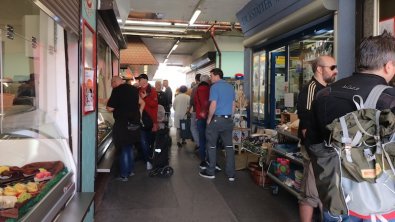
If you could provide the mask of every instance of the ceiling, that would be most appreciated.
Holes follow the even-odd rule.
[[[129,1],[131,9],[128,16],[128,20],[149,21],[163,21],[172,23],[172,26],[163,27],[157,27],[161,29],[172,27],[186,30],[183,32],[167,32],[126,30],[127,27],[133,25],[124,22],[120,25],[123,32],[143,33],[149,36],[142,36],[140,37],[160,64],[168,57],[167,65],[189,65],[192,54],[210,38],[210,33],[209,28],[214,25],[215,35],[226,35],[228,32],[233,34],[237,33],[242,36],[241,30],[235,14],[247,4],[250,0],[239,0],[235,1],[223,0],[168,0],[164,1],[156,0],[119,0],[122,1]],[[186,27],[186,23],[188,23],[194,12],[197,8],[202,11],[195,23],[203,26],[192,26]],[[175,23],[185,23],[183,27],[174,27]],[[178,47],[169,54],[170,51],[178,41]],[[188,38],[192,35],[202,37],[198,39]],[[155,36],[155,34],[160,33],[165,36]]]

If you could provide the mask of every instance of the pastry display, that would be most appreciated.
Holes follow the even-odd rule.
[[[27,188],[25,184],[19,183],[18,183],[14,185],[14,188],[17,193],[18,194],[22,193],[27,192]]]
[[[3,195],[8,196],[15,196],[17,195],[17,191],[15,190],[16,189],[10,186],[8,186],[4,188]]]
[[[28,182],[26,186],[27,187],[27,191],[30,193],[34,193],[38,191],[38,188],[37,183],[33,182]]]
[[[31,206],[39,202],[46,193],[50,191],[53,184],[58,183],[60,178],[62,178],[65,174],[59,172],[68,172],[62,161],[51,161],[47,162],[36,162],[27,164],[21,167],[13,166],[0,166],[0,222],[5,221],[10,218],[16,219],[18,220],[24,216]]]
[[[0,196],[0,209],[3,209],[14,208],[17,201],[17,198],[14,196]]]
[[[38,182],[52,179],[52,176],[51,172],[47,171],[46,169],[40,168],[40,172],[35,175],[34,180],[34,181]]]
[[[29,193],[23,192],[25,193],[21,193],[17,198],[17,202],[20,203],[22,203],[30,199],[31,197],[32,199],[32,195]]]

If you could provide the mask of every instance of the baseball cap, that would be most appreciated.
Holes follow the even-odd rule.
[[[141,74],[137,77],[135,78],[138,79],[142,79],[140,78],[148,80],[148,76],[145,74]]]

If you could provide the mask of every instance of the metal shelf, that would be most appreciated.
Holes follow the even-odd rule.
[[[283,182],[280,180],[274,175],[269,172],[267,172],[267,176],[268,176],[276,183],[282,187],[293,195],[300,200],[302,199],[302,197],[299,192],[288,186]]]
[[[281,150],[277,149],[275,148],[277,147],[273,147],[272,150],[273,151],[281,155],[282,155],[287,158],[294,162],[303,166],[303,159],[292,156],[291,153],[287,153]]]
[[[275,130],[280,134],[284,135],[288,137],[296,140],[297,141],[300,139],[296,136],[298,135],[295,135],[290,132],[286,130],[280,129]]]

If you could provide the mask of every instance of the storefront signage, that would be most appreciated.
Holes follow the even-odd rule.
[[[272,18],[277,15],[277,16],[281,13],[285,14],[289,14],[294,11],[292,6],[297,4],[299,6],[301,2],[305,5],[313,0],[252,0],[242,9],[236,15],[241,25],[244,34],[245,34],[260,24],[266,22],[270,23],[267,26],[279,21]]]
[[[88,21],[89,25],[92,27],[96,27],[96,0],[82,0],[82,15],[85,20]]]

